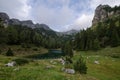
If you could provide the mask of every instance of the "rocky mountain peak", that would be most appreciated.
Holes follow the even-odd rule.
[[[9,20],[9,22],[10,25],[20,25],[21,23],[21,21],[17,19],[13,19],[15,18]]]
[[[108,12],[103,8],[108,7],[110,6],[107,5],[100,5],[95,9],[95,13],[92,23],[92,25],[96,25],[98,22],[106,19],[108,15],[107,16]]]
[[[9,20],[9,16],[5,13],[4,12],[0,12],[0,17],[3,21],[8,20]]]
[[[35,24],[35,27],[38,28],[42,28],[46,30],[52,30],[47,26],[49,25],[43,24],[37,24],[39,23]]]
[[[102,5],[100,4],[95,10],[95,14],[92,22],[92,26],[96,25],[98,22],[101,22],[105,20],[114,15],[116,15],[116,16],[120,14],[120,8],[119,10],[120,6],[117,6],[113,7],[113,8],[108,5]]]
[[[30,28],[35,28],[35,26],[33,22],[31,21],[33,20],[24,20],[26,21],[21,21],[21,25],[23,26],[32,27]]]

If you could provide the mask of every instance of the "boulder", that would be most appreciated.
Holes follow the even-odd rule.
[[[55,67],[51,65],[50,65],[48,65],[44,68],[47,69],[51,69]]]
[[[17,62],[13,61],[11,62],[10,62],[6,64],[5,65],[5,66],[12,67],[16,65],[16,63]]]
[[[61,71],[65,71],[63,72],[70,74],[75,74],[75,70],[73,69],[66,68],[62,67],[61,70]]]
[[[73,69],[65,69],[65,72],[69,74],[75,74],[75,70]]]
[[[65,65],[65,60],[63,60],[62,58],[58,60],[62,65]]]
[[[99,61],[94,61],[95,64],[100,64]]]

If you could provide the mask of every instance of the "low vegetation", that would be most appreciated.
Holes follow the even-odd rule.
[[[85,75],[78,72],[77,72],[74,74],[68,74],[62,71],[61,70],[62,66],[63,67],[65,66],[63,65],[56,60],[58,59],[39,59],[35,60],[30,58],[26,58],[23,56],[28,56],[28,54],[24,55],[24,54],[19,56],[17,55],[16,55],[12,57],[10,56],[8,57],[2,54],[0,56],[0,80],[42,80],[40,79],[45,80],[80,80],[119,80],[120,78],[119,73],[120,75],[120,68],[119,70],[120,64],[120,58],[114,58],[110,56],[108,55],[112,53],[117,53],[115,54],[120,55],[120,47],[117,47],[113,48],[107,47],[107,48],[97,51],[76,51],[74,52],[74,56],[71,58],[73,63],[72,64],[79,60],[81,54],[82,56],[86,62],[87,70],[87,74],[85,74]],[[4,65],[9,62],[14,60],[20,62],[20,64],[24,64],[22,65],[23,66],[19,65],[12,67],[5,67]],[[11,47],[13,51],[16,50],[14,46]],[[45,50],[41,50],[41,53],[47,52]],[[94,61],[98,61],[99,63],[100,64],[95,64]],[[51,66],[50,68],[46,68],[46,66]],[[36,53],[40,50],[39,47],[37,52],[36,50]],[[26,59],[28,62],[30,63],[26,63]],[[33,48],[29,49],[32,50]],[[72,68],[74,67],[72,66],[71,66]],[[23,63],[25,62],[26,64]],[[51,62],[52,60],[52,64]]]

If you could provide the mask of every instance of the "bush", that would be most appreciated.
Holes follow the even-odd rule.
[[[21,46],[23,48],[31,48],[31,45],[28,43],[22,43]]]
[[[15,61],[17,65],[23,65],[28,63],[30,62],[26,59],[19,59],[21,58],[13,60],[14,61]]]
[[[120,58],[120,55],[115,54],[110,56],[113,58]]]
[[[69,64],[73,63],[72,59],[68,56],[66,56],[66,60],[65,58],[66,63],[71,63]]]
[[[66,56],[65,59],[65,68],[73,68],[73,64],[71,63],[73,63],[72,59],[68,56]]]
[[[74,67],[75,71],[81,73],[82,74],[86,74],[87,72],[87,68],[86,63],[81,55],[80,58],[75,62]]]
[[[14,56],[14,54],[12,50],[11,49],[10,47],[6,53],[6,56]]]
[[[34,51],[38,51],[38,48],[33,48]]]
[[[1,49],[0,51],[0,55],[2,53]]]

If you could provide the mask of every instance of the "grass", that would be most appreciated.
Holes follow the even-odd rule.
[[[109,47],[96,52],[92,51],[81,51],[75,52],[73,59],[73,61],[77,60],[79,57],[79,55],[82,55],[86,61],[87,63],[88,71],[86,75],[82,75],[78,73],[72,74],[68,74],[61,71],[61,68],[64,66],[56,60],[58,59],[45,59],[31,60],[31,58],[27,58],[30,62],[27,64],[21,66],[7,67],[6,67],[3,65],[17,58],[24,58],[29,55],[38,54],[42,54],[47,52],[48,51],[42,48],[38,48],[37,52],[36,49],[34,52],[33,48],[28,49],[31,51],[26,51],[22,48],[16,46],[12,46],[13,51],[15,51],[16,53],[16,55],[13,57],[7,57],[3,55],[0,55],[0,80],[120,80],[120,58],[115,58],[111,57],[111,54],[115,54],[120,55],[120,47],[113,48],[109,48]],[[96,60],[100,62],[100,64],[94,64],[95,59]],[[46,66],[49,66],[48,65],[53,67],[49,69],[46,69]],[[21,49],[20,52],[18,50],[19,55],[17,55],[17,51],[18,48]],[[49,62],[52,61],[56,62],[56,64],[53,64]],[[5,48],[3,52],[2,50],[2,53],[5,53]],[[24,54],[20,54],[21,51]],[[14,70],[17,69],[19,70]]]

